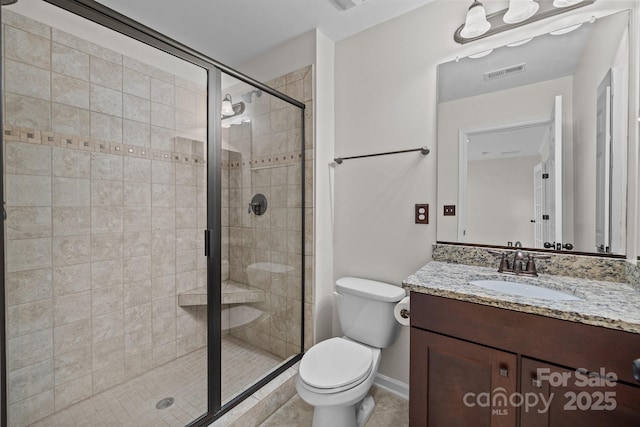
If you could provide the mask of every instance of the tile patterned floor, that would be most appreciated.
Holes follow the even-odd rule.
[[[207,406],[206,377],[206,348],[202,348],[142,375],[74,405],[35,423],[30,427],[165,427],[169,426],[182,427],[204,413]],[[270,354],[255,348],[233,337],[227,336],[223,338],[222,355],[223,370],[222,387],[224,400],[240,392],[246,386],[279,364],[282,360]],[[175,403],[169,408],[158,410],[155,406],[158,401],[166,397],[175,397]]]
[[[374,413],[366,425],[368,427],[408,427],[408,401],[401,398],[383,389],[373,386],[372,392],[376,405]],[[262,427],[307,427],[311,426],[313,414],[313,407],[304,402],[298,395],[297,394],[260,425]]]

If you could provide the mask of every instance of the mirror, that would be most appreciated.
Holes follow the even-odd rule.
[[[629,11],[624,11],[567,28],[438,65],[438,191],[439,211],[446,205],[455,205],[455,215],[439,217],[437,233],[438,241],[506,246],[519,240],[524,247],[558,249],[592,253],[624,254],[626,249],[626,222],[629,44]]]

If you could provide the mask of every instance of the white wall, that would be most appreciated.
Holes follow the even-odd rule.
[[[316,30],[311,30],[291,40],[275,48],[236,67],[235,69],[259,81],[264,82],[298,69],[315,63],[316,45]]]
[[[421,8],[339,42],[336,46],[335,79],[335,151],[338,156],[365,154],[427,145],[433,150],[425,159],[415,153],[348,161],[335,168],[335,232],[334,261],[335,277],[351,274],[400,284],[403,279],[428,261],[431,256],[431,245],[436,241],[436,223],[442,213],[436,211],[437,148],[436,137],[436,67],[439,63],[535,35],[557,26],[557,19],[546,20],[463,46],[456,45],[451,35],[462,22],[469,4],[463,1],[438,0]],[[409,358],[408,331],[406,326],[394,347],[384,350],[380,373],[404,382],[409,380]],[[599,1],[569,16],[569,21],[625,8],[636,8],[635,2]],[[430,225],[413,225],[413,207],[414,203],[430,203]],[[507,7],[507,1],[484,1],[488,12]],[[636,163],[638,154],[635,150],[632,162]],[[638,89],[634,81],[632,88]]]
[[[320,341],[332,337],[333,299],[333,274],[334,240],[333,231],[334,209],[333,172],[329,165],[334,157],[335,85],[334,73],[335,65],[335,44],[318,31],[316,42],[316,65],[314,103],[315,122],[314,164],[315,180],[314,178],[315,212],[315,291],[314,301],[315,305],[315,341]]]
[[[470,242],[479,242],[496,245],[505,245],[509,242],[521,241],[522,245],[526,247],[535,247],[534,230],[534,224],[529,221],[534,218],[534,167],[541,162],[541,156],[527,156],[514,158],[473,161],[468,163],[467,187],[468,193],[467,208],[470,213],[467,223],[467,237]]]

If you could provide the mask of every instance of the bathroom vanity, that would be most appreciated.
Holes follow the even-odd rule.
[[[624,284],[554,276],[526,278],[496,274],[496,269],[438,262],[431,262],[404,281],[404,287],[411,290],[411,339],[410,426],[446,426],[521,426],[525,427],[542,426],[640,426],[640,382],[634,377],[633,362],[640,357],[640,293]],[[477,279],[506,280],[554,289],[576,296],[579,300],[557,301],[512,295],[485,289],[468,283]]]

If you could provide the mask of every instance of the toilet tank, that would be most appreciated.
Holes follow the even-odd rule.
[[[352,277],[345,277],[337,280],[335,293],[339,320],[344,335],[356,341],[378,348],[384,348],[390,346],[396,339],[400,325],[395,319],[393,312],[395,305],[407,294],[402,288],[397,286],[367,279]]]

